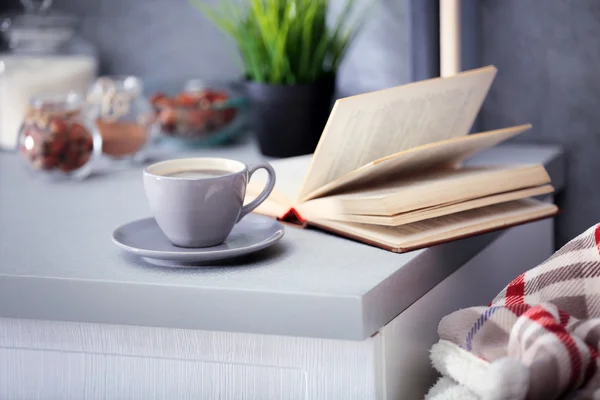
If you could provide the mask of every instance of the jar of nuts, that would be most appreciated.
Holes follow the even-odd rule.
[[[82,99],[76,94],[72,92],[67,94],[35,97],[31,101],[20,129],[18,141],[19,154],[34,171],[53,177],[61,177],[84,178],[91,172],[91,162],[97,155],[101,154],[102,139],[94,126],[87,121],[86,111]]]

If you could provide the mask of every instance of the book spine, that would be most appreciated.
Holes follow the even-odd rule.
[[[307,222],[307,221],[296,209],[292,207],[289,211],[280,218],[279,219],[280,221],[285,222],[296,225],[300,225],[305,226]]]

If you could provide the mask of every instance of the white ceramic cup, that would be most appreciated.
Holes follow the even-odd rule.
[[[188,158],[164,161],[153,164],[144,169],[143,178],[146,195],[157,224],[169,240],[175,245],[183,247],[207,247],[219,245],[227,238],[236,223],[262,203],[270,194],[275,184],[275,173],[272,167],[265,162],[249,167],[238,161],[219,158]],[[243,205],[247,185],[253,173],[261,167],[267,171],[269,178],[265,188],[257,198],[247,205]]]

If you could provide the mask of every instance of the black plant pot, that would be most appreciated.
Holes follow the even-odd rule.
[[[283,158],[312,153],[316,147],[331,110],[332,101],[335,89],[335,76],[329,76],[310,84],[294,85],[273,85],[246,81],[245,86],[247,95],[252,104],[252,124],[258,140],[261,153],[266,156]]]

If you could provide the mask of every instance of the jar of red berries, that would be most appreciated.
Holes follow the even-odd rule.
[[[213,82],[209,83],[195,79],[187,81],[183,87],[171,88],[171,90],[155,92],[150,100],[155,112],[155,119],[158,129],[160,139],[169,141],[174,140],[182,144],[192,144],[215,145],[224,143],[238,135],[244,126],[246,102],[244,97],[230,84]]]
[[[74,93],[69,93],[62,95],[39,96],[32,99],[19,132],[18,145],[19,153],[29,167],[34,171],[42,173],[47,176],[59,178],[63,177],[84,178],[91,172],[91,164],[95,157],[101,155],[102,138],[88,118],[84,104],[80,96]]]

